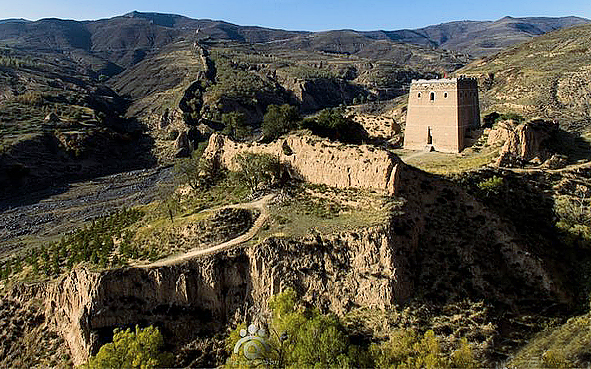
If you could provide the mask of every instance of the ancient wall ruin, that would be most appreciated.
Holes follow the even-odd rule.
[[[403,165],[402,161],[392,153],[369,145],[347,145],[326,140],[304,134],[291,134],[268,144],[250,143],[237,143],[222,135],[213,134],[210,138],[204,157],[215,160],[225,167],[231,170],[238,170],[238,166],[234,159],[238,154],[248,152],[261,154],[265,153],[277,156],[282,163],[287,163],[293,177],[315,184],[321,184],[341,188],[355,187],[382,191],[390,195],[396,194],[400,172]]]
[[[454,78],[452,79],[426,80],[413,80],[410,88],[404,140],[404,148],[414,150],[422,150],[431,145],[436,151],[447,152],[460,152],[465,146],[464,137],[467,129],[479,127],[480,119],[477,79],[469,78]]]

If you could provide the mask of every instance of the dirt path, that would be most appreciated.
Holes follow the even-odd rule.
[[[402,160],[405,162],[412,159],[425,155],[429,152],[427,151],[421,151],[407,156],[405,157],[401,157],[401,161]]]
[[[138,265],[135,267],[148,268],[166,266],[177,264],[194,258],[230,249],[252,239],[265,223],[269,217],[269,213],[267,205],[275,196],[274,194],[269,194],[254,202],[230,205],[204,210],[205,211],[216,211],[225,208],[258,209],[260,214],[250,229],[245,233],[235,238],[219,244],[203,249],[192,249],[181,255],[174,255],[147,265]]]
[[[546,172],[547,173],[561,173],[566,172],[577,169],[583,168],[587,168],[591,167],[591,162],[585,162],[585,163],[569,165],[563,168],[557,169],[533,168],[517,168],[503,167],[499,167],[499,169],[511,171],[518,173]]]

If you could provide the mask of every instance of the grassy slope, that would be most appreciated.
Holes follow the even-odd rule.
[[[19,187],[30,186],[28,190],[34,190],[51,183],[94,176],[150,164],[149,139],[141,134],[141,127],[134,121],[122,118],[126,108],[126,101],[94,79],[84,67],[77,64],[74,57],[66,54],[31,52],[8,48],[0,48],[0,88],[3,92],[0,101],[0,178],[1,184],[0,195],[11,192]],[[52,112],[57,116],[56,121],[45,121],[45,117]],[[115,145],[119,150],[112,150]]]
[[[522,349],[517,352],[510,362],[510,366],[523,367],[540,367],[544,366],[555,367],[585,367],[591,360],[591,313],[571,318],[565,323],[557,327],[548,329],[540,333],[533,339]]]
[[[583,132],[591,130],[591,111],[589,103],[591,96],[591,68],[591,25],[584,25],[549,33],[473,63],[459,70],[456,74],[476,75],[481,78],[480,84],[482,89],[481,108],[482,113],[488,113],[492,111],[519,113],[529,117],[539,116],[556,119],[568,130]]]

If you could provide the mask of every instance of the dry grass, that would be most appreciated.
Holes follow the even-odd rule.
[[[556,367],[586,367],[591,360],[591,317],[589,313],[585,315],[571,318],[564,324],[556,328],[547,330],[541,333],[527,344],[524,348],[520,350],[510,362],[508,366],[515,367],[539,367],[551,364],[550,358],[558,362],[552,363]]]
[[[270,209],[271,218],[269,223],[259,235],[258,240],[271,236],[301,237],[314,232],[326,234],[362,227],[384,224],[397,204],[396,200],[374,192],[354,189],[340,189],[324,186],[303,185],[292,189],[291,197],[277,204],[272,205]]]
[[[423,153],[414,151],[404,150],[397,150],[395,151],[405,163],[416,167],[427,172],[444,175],[460,173],[476,169],[488,165],[499,156],[498,148],[494,147],[484,147],[486,148],[476,150],[468,148],[459,154],[434,152],[427,152]]]

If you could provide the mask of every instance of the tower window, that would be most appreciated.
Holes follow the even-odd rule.
[[[430,95],[430,101],[434,101],[435,99],[435,92],[431,92]]]
[[[444,98],[448,98],[448,94],[446,91],[444,94]]]
[[[419,98],[421,98],[421,93],[419,92],[417,96]]]

